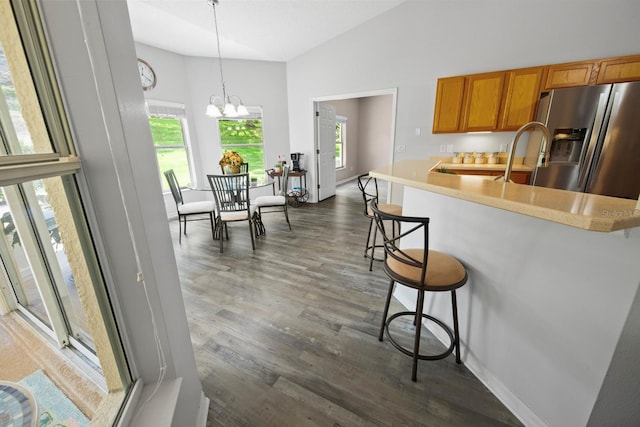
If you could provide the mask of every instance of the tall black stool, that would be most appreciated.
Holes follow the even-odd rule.
[[[378,198],[378,186],[376,178],[369,176],[369,174],[363,174],[358,177],[358,187],[361,191],[364,203],[364,214],[369,220],[369,226],[365,248],[364,257],[370,259],[369,271],[372,271],[373,260],[382,261],[384,257],[375,258],[375,249],[383,246],[380,244],[376,244],[377,232],[377,227],[373,229],[374,218],[373,213],[370,209],[370,203],[374,200],[380,210],[395,215],[402,215],[402,206],[395,204],[380,204]]]
[[[370,207],[378,229],[382,235],[384,250],[384,270],[390,281],[378,340],[382,342],[384,333],[394,347],[403,353],[413,358],[412,381],[417,381],[417,360],[436,360],[445,358],[455,350],[456,363],[460,364],[460,345],[457,309],[456,290],[465,284],[468,276],[464,266],[453,256],[429,249],[429,217],[412,217],[390,214],[383,211],[373,202]],[[422,318],[432,321],[446,332],[450,340],[450,346],[440,354],[430,355],[420,354],[420,342]],[[453,320],[453,331],[441,320],[423,313],[425,291],[436,292],[451,291]],[[396,283],[418,290],[416,311],[404,311],[388,315],[391,298]],[[399,344],[390,334],[389,327],[392,321],[400,316],[412,316],[415,326],[414,349],[408,349]],[[418,248],[400,248],[400,239],[414,233],[421,233],[425,246]],[[393,232],[389,233],[385,224],[391,223]],[[396,225],[401,228],[399,233],[394,232]]]

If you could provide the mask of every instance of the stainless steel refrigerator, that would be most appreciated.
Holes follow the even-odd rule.
[[[542,96],[539,107],[538,120],[546,124],[553,136],[549,147],[548,167],[536,169],[532,177],[533,185],[633,199],[638,199],[640,192],[640,82],[633,82],[608,85],[602,85],[555,90]],[[540,145],[532,135],[528,146]]]

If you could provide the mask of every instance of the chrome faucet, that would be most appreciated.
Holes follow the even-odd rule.
[[[546,167],[548,155],[547,145],[551,140],[551,135],[549,130],[543,123],[536,121],[532,121],[521,126],[517,131],[512,142],[505,170],[504,178],[504,182],[509,182],[511,172],[517,143],[522,133],[531,128],[537,128],[543,132],[544,136],[541,144],[537,167]]]

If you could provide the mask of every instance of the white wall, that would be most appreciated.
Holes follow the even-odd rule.
[[[632,0],[608,1],[548,0],[536,1],[489,0],[485,1],[427,1],[409,0],[396,8],[287,63],[291,150],[310,152],[313,148],[313,98],[398,87],[395,145],[406,144],[406,153],[396,153],[396,159],[427,158],[439,154],[440,144],[454,144],[454,151],[497,151],[501,143],[510,143],[514,133],[509,132],[486,135],[431,135],[436,84],[439,77],[638,53],[640,3]],[[315,167],[308,175],[309,187],[315,187]],[[421,136],[415,136],[415,128],[421,128]]]
[[[358,174],[367,173],[368,171],[388,165],[392,156],[393,145],[392,124],[393,113],[392,109],[393,105],[393,95],[382,95],[377,96],[361,98],[360,103],[361,119],[359,123],[360,133],[360,146],[358,164]]]

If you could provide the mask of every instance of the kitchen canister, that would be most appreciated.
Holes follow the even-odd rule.
[[[473,153],[467,152],[468,153],[464,153],[463,162],[465,164],[473,164],[475,159]]]
[[[451,162],[455,164],[459,164],[462,163],[463,155],[462,153],[455,152],[452,157]]]
[[[494,153],[488,153],[486,154],[487,158],[487,163],[490,164],[497,164],[499,159],[498,158],[498,153],[496,152],[492,152]]]
[[[484,164],[486,160],[485,155],[482,153],[476,153],[474,157],[475,157],[475,164]]]

